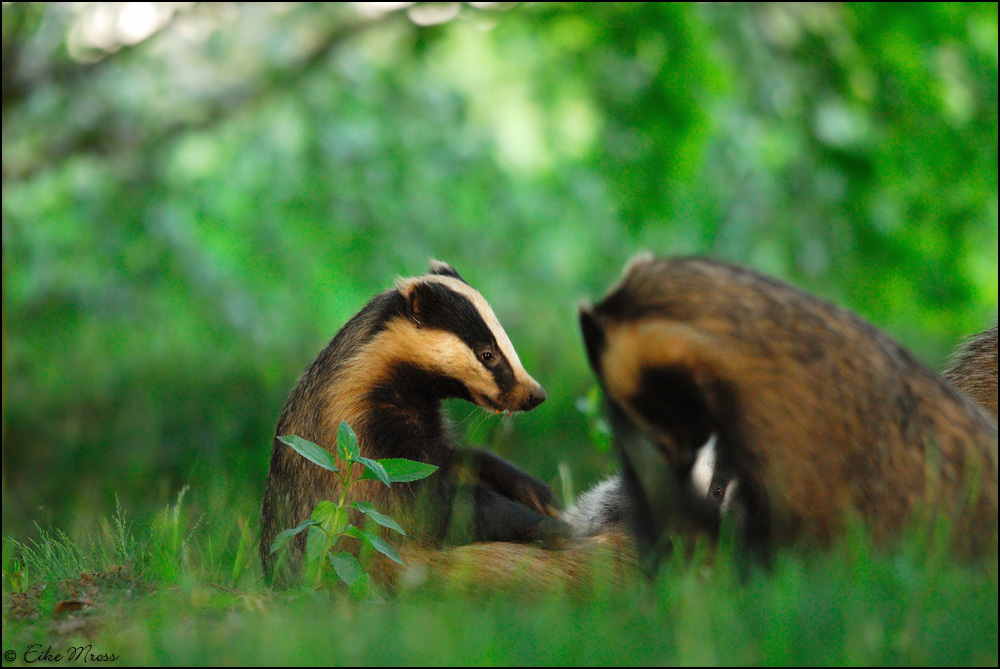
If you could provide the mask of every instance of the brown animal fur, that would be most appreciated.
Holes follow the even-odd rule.
[[[998,330],[996,326],[972,338],[953,355],[952,366],[942,375],[957,388],[967,394],[996,419],[998,415]]]
[[[413,588],[429,583],[445,584],[462,589],[517,593],[530,596],[557,591],[581,593],[603,588],[616,588],[641,579],[638,560],[631,538],[621,533],[611,532],[600,536],[571,540],[557,551],[526,544],[486,542],[440,550],[410,545],[403,549],[403,567],[378,555],[372,569],[382,584],[394,590]]]
[[[964,551],[997,550],[997,435],[995,423],[979,408],[923,366],[893,340],[852,313],[756,272],[706,259],[660,259],[642,255],[627,266],[623,279],[595,307],[581,307],[581,321],[590,359],[617,416],[616,425],[627,481],[638,504],[639,539],[646,550],[693,520],[681,483],[689,474],[696,449],[713,433],[719,434],[718,457],[735,471],[740,492],[743,538],[750,549],[769,554],[771,545],[802,540],[825,543],[842,532],[847,516],[859,513],[879,540],[894,538],[917,513],[934,510],[955,521],[955,546]],[[994,330],[992,396],[995,414],[996,387]]]

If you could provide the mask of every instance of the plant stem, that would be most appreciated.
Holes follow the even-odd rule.
[[[320,588],[323,580],[328,556],[335,541],[343,532],[334,532],[328,531],[320,525],[320,527],[327,535],[326,543],[320,557],[317,569],[316,582],[315,587]],[[346,500],[347,489],[353,482],[351,475],[354,463],[348,459],[345,475],[337,474],[341,481],[341,490],[340,499],[336,506],[337,510],[336,520],[340,520],[340,513],[344,511]]]

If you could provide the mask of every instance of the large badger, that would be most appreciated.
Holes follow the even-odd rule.
[[[484,450],[456,449],[441,409],[443,399],[460,397],[494,412],[529,411],[546,399],[545,390],[524,370],[511,343],[487,302],[449,266],[434,260],[428,275],[397,280],[395,287],[376,296],[344,326],[304,372],[286,402],[277,425],[262,506],[260,554],[267,578],[284,584],[299,568],[305,545],[305,533],[294,538],[279,574],[275,574],[271,545],[278,533],[309,517],[317,502],[340,497],[340,483],[335,475],[312,464],[277,439],[292,434],[317,443],[335,456],[339,422],[347,421],[357,434],[362,456],[370,458],[405,458],[438,466],[440,470],[426,480],[386,488],[374,481],[361,481],[350,487],[347,498],[373,502],[378,510],[395,518],[407,532],[409,543],[426,547],[482,541],[554,543],[569,533],[567,526],[556,518],[558,503],[548,485]],[[471,515],[463,520],[452,517],[453,502],[460,493],[471,501]]]
[[[774,544],[802,540],[823,543],[838,535],[850,514],[860,514],[877,540],[891,539],[919,513],[941,513],[954,523],[954,547],[962,553],[997,548],[997,429],[989,415],[913,358],[893,340],[852,313],[756,272],[714,261],[695,258],[666,259],[643,255],[628,263],[622,279],[596,306],[582,305],[580,319],[589,360],[607,396],[623,477],[605,482],[569,514],[578,532],[588,522],[619,518],[612,505],[624,500],[640,549],[653,559],[670,545],[668,534],[719,529],[720,514],[731,519],[740,552],[767,558]],[[710,444],[713,458],[714,497],[696,484]],[[996,404],[996,334],[993,330],[992,361],[992,399]]]

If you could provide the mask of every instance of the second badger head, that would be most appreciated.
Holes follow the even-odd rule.
[[[546,391],[524,369],[513,346],[488,303],[450,265],[432,260],[430,272],[420,277],[398,279],[390,298],[396,303],[389,319],[383,324],[384,332],[376,340],[393,369],[389,370],[394,375],[411,376],[429,396],[463,398],[493,412],[529,411],[546,400]]]

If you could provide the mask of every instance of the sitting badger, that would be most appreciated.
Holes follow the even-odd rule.
[[[721,519],[731,519],[738,551],[767,560],[774,545],[801,540],[824,543],[841,533],[850,514],[859,514],[878,541],[893,538],[918,514],[940,513],[954,522],[954,548],[968,554],[997,549],[997,430],[993,417],[913,358],[893,340],[852,313],[756,272],[706,259],[641,256],[629,263],[619,284],[594,306],[581,306],[580,319],[588,357],[606,396],[623,473],[583,495],[568,517],[577,532],[619,527],[623,518],[634,530],[638,546],[651,563],[670,546],[669,535],[698,531],[718,532]],[[996,402],[996,330],[977,338],[988,373],[967,392]],[[701,486],[709,469],[717,485]]]
[[[336,456],[336,436],[340,421],[347,421],[357,434],[361,455],[372,459],[405,458],[440,467],[429,479],[387,488],[375,481],[360,481],[349,488],[347,502],[358,499],[372,502],[379,511],[389,514],[406,530],[409,543],[422,547],[483,541],[551,543],[570,533],[567,526],[555,518],[558,504],[549,486],[487,451],[455,448],[442,412],[442,400],[459,397],[494,412],[529,411],[545,400],[545,390],[525,372],[511,343],[489,305],[451,266],[433,261],[429,274],[416,278],[398,279],[394,288],[376,296],[344,326],[304,372],[286,402],[277,425],[262,506],[261,557],[267,579],[283,583],[299,569],[305,546],[305,532],[294,537],[280,575],[274,573],[276,555],[269,553],[276,534],[308,518],[318,501],[339,499],[340,481],[334,474],[310,463],[277,438],[292,434],[314,442]],[[451,511],[457,496],[465,494],[472,506],[470,519],[456,522]]]

